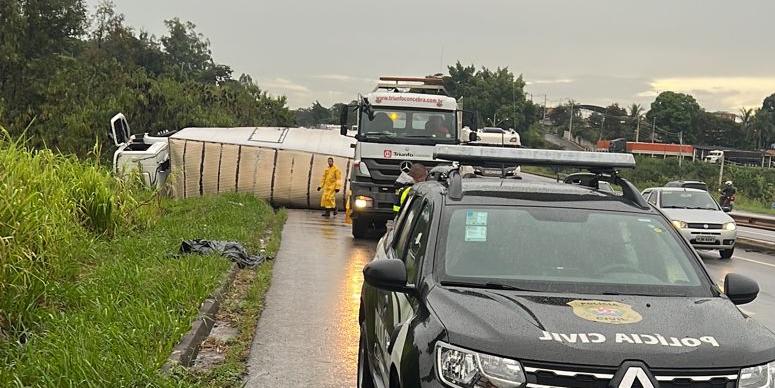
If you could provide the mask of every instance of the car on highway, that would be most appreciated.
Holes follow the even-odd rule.
[[[428,181],[416,184],[392,226],[378,243],[374,259],[365,266],[358,321],[360,329],[357,387],[412,387],[530,387],[670,388],[677,387],[771,387],[775,377],[775,335],[739,310],[737,306],[753,301],[759,293],[757,282],[737,274],[727,273],[723,291],[709,275],[698,255],[664,215],[648,203],[631,183],[617,176],[615,170],[634,166],[632,155],[608,154],[593,157],[581,152],[453,146],[436,146],[435,157],[464,164],[510,163],[522,165],[554,165],[591,168],[622,189],[622,195],[611,195],[586,186],[498,178],[462,177],[454,167],[434,167]]]
[[[678,181],[672,181],[668,182],[663,186],[668,187],[675,187],[690,188],[697,189],[705,191],[708,191],[708,187],[706,183],[701,181],[689,180],[684,181],[683,179]]]
[[[486,127],[476,130],[476,140],[472,142],[473,144],[498,146],[517,147],[522,147],[520,135],[514,129],[505,129],[497,127]]]
[[[719,250],[722,259],[732,259],[737,238],[736,224],[734,220],[722,210],[720,206],[707,191],[697,189],[674,187],[665,187],[663,188],[651,188],[644,190],[642,194],[646,200],[665,214],[671,221],[675,227],[694,248],[701,250]]]

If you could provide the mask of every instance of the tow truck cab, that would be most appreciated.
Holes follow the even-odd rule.
[[[357,131],[353,166],[350,178],[351,185],[352,231],[354,237],[361,238],[371,229],[379,229],[394,216],[392,208],[396,199],[395,183],[401,172],[408,172],[414,163],[421,163],[428,169],[443,163],[434,159],[433,152],[435,144],[457,144],[468,141],[474,133],[462,126],[462,114],[455,99],[449,96],[441,78],[382,77],[374,91],[359,98],[357,104],[343,108],[341,119],[341,134],[345,136],[353,129],[347,125],[349,114],[356,114]]]

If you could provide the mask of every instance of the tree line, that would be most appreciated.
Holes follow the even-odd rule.
[[[165,21],[168,32],[159,38],[126,25],[124,15],[117,13],[112,2],[103,1],[91,16],[83,0],[5,0],[0,3],[0,105],[0,123],[14,136],[25,134],[34,147],[45,146],[81,156],[88,155],[96,145],[108,148],[107,121],[116,112],[124,112],[136,132],[151,132],[193,126],[290,125],[294,123],[293,113],[287,106],[285,97],[273,97],[257,86],[249,75],[233,76],[231,68],[213,61],[209,41],[196,31],[195,25],[175,19]]]
[[[630,141],[677,143],[681,141],[685,144],[722,146],[745,149],[760,149],[771,148],[775,140],[775,94],[766,97],[759,108],[740,108],[738,112],[710,112],[701,107],[694,97],[688,94],[666,91],[660,93],[652,103],[648,112],[640,104],[633,104],[625,108],[616,103],[598,110],[594,110],[586,116],[582,114],[582,106],[572,101],[549,110],[548,118],[562,130],[570,127],[572,111],[574,123],[573,129],[574,135],[589,140],[624,138]]]

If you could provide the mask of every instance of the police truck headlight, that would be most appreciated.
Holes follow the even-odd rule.
[[[438,342],[436,348],[437,367],[440,378],[444,384],[450,387],[469,388],[487,387],[510,388],[519,387],[527,381],[521,364],[516,360],[479,353],[450,345],[442,342]]]
[[[731,223],[726,223],[723,225],[724,229],[728,231],[732,231],[736,230],[736,224],[733,222],[729,222]]]
[[[738,387],[741,388],[765,388],[775,386],[775,362],[768,364],[755,367],[746,368],[741,371]]]
[[[373,199],[369,197],[365,196],[356,196],[354,203],[354,207],[358,209],[370,208],[373,207]]]
[[[673,220],[672,223],[677,229],[685,229],[689,226],[688,225],[686,222],[677,220]]]

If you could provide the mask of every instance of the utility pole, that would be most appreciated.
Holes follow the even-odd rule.
[[[544,94],[544,98],[543,113],[543,120],[545,121],[547,117],[547,96],[548,95]]]
[[[639,142],[639,137],[640,125],[641,117],[639,113],[636,119],[637,121],[636,127],[635,142]]]
[[[725,156],[726,156],[725,152],[722,152],[720,166],[719,178],[718,183],[718,187],[721,188],[723,176],[725,160]]]
[[[680,169],[682,165],[683,153],[683,131],[680,131],[679,134],[679,141],[680,145],[679,152],[679,169]]]
[[[604,129],[604,125],[606,117],[607,116],[603,115],[601,123],[601,129],[600,127],[599,137],[598,141],[601,141]]]
[[[569,133],[569,140],[573,138],[572,136],[574,111],[574,105],[572,101],[570,101],[570,114]]]
[[[653,119],[652,132],[651,138],[651,142],[654,143],[655,141],[655,127],[656,115]]]

